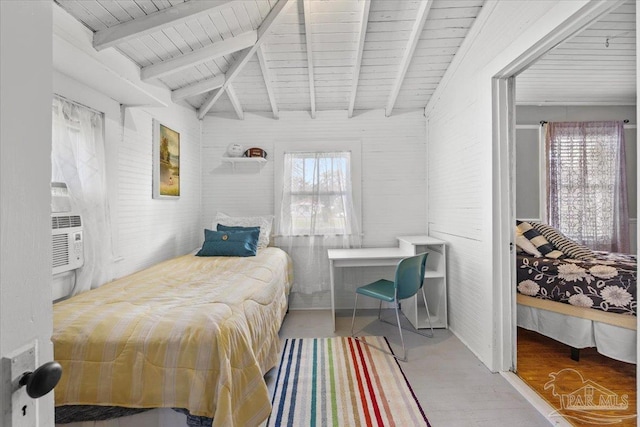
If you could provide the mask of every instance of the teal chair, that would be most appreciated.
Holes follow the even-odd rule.
[[[351,330],[351,336],[357,339],[354,334],[354,329],[355,316],[357,307],[358,295],[362,295],[380,300],[379,301],[378,319],[385,322],[393,324],[381,318],[381,310],[382,302],[394,303],[396,318],[401,340],[403,351],[403,361],[407,361],[407,351],[405,347],[400,320],[400,301],[415,296],[419,290],[422,290],[422,295],[426,310],[429,326],[431,330],[431,335],[423,334],[414,329],[411,331],[424,336],[433,337],[433,329],[427,304],[426,296],[424,291],[423,284],[425,272],[426,261],[428,253],[423,253],[417,255],[405,258],[400,261],[396,268],[394,281],[382,279],[372,283],[357,288],[352,319]],[[392,354],[395,358],[399,358]]]

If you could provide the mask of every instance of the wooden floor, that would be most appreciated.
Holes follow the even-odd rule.
[[[570,358],[570,350],[568,346],[534,332],[518,328],[517,345],[517,373],[523,380],[549,403],[562,413],[567,421],[576,426],[592,427],[594,425],[604,425],[606,421],[616,427],[636,426],[636,365],[617,361],[601,355],[594,349],[580,349],[580,360],[576,362]],[[592,406],[582,411],[568,410],[565,406],[570,399],[575,399],[585,394],[577,392],[586,387],[593,391],[593,401],[596,406]],[[604,410],[610,404],[617,408],[627,405],[627,409]],[[600,396],[609,396],[609,400],[600,400]],[[607,394],[608,390],[614,394]],[[561,400],[565,403],[564,409]]]

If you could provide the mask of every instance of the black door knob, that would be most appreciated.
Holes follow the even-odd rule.
[[[52,361],[44,364],[38,368],[33,372],[25,372],[20,379],[19,384],[21,387],[26,385],[26,390],[28,395],[33,398],[39,398],[50,392],[58,383],[62,374],[62,367],[57,361]]]

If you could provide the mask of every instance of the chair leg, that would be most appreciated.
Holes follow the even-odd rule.
[[[352,317],[351,330],[351,335],[353,338],[354,334],[354,324],[356,311],[358,296],[357,292],[355,295],[355,297],[354,308]]]
[[[402,358],[390,351],[384,349],[367,342],[367,341],[355,336],[354,331],[355,317],[357,306],[358,295],[356,293],[356,298],[354,304],[351,327],[351,337],[366,345],[373,347],[378,350],[391,356],[398,360],[406,362],[408,354],[406,347],[402,330],[403,328],[400,319],[400,305],[397,301],[395,304],[395,308],[396,324],[395,324],[381,317],[381,305],[382,301],[380,301],[379,312],[379,317],[380,321],[393,325],[398,327],[403,353]],[[427,335],[422,334],[417,330],[411,331],[420,335],[427,336]]]
[[[418,329],[414,327],[409,328],[401,327],[404,329],[414,333],[425,337],[432,338],[434,337],[433,329],[431,325],[431,321],[429,316],[429,312],[428,315],[429,326],[431,329],[431,333],[429,334],[425,332],[425,333],[420,332],[420,329]],[[397,323],[395,324],[391,321],[387,320],[383,318],[380,318],[380,321],[397,327]],[[404,312],[403,315],[404,317]]]
[[[427,303],[424,287],[422,287],[422,294],[428,319],[429,326],[431,330],[431,335],[433,338],[434,334],[434,333],[431,321],[430,314]]]
[[[407,360],[407,350],[406,350],[402,332],[402,329],[400,321],[399,312],[399,304],[396,300],[395,309],[397,322],[403,350],[403,358],[402,360],[406,362]]]

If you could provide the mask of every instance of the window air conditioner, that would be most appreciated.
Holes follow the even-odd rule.
[[[76,269],[82,266],[84,262],[83,231],[81,216],[68,213],[53,213],[52,218],[52,275]]]

